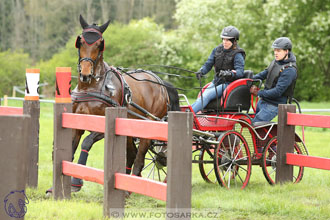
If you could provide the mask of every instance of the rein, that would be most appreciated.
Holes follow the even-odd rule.
[[[125,71],[126,68],[116,67],[130,77],[137,81],[144,81],[149,82],[163,86],[163,87],[172,88],[177,89],[175,90],[186,91],[197,90],[197,89],[199,90],[203,87],[194,87],[190,89],[185,89],[177,87],[169,87],[161,83],[146,79],[138,79],[131,75],[132,74],[136,73],[141,72],[157,73],[166,75],[170,75],[167,73],[159,72],[155,71],[151,71],[147,70],[139,69],[132,71]],[[175,76],[183,78],[194,78],[192,77],[181,77],[183,76],[172,74]]]

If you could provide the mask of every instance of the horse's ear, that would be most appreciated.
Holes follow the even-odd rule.
[[[102,34],[107,28],[110,22],[110,21],[109,19],[106,23],[101,26],[100,25],[100,30]]]
[[[81,45],[81,37],[79,36],[77,36],[75,44],[75,47],[79,49]]]
[[[84,29],[88,27],[89,26],[87,22],[86,22],[82,16],[81,14],[80,16],[80,23],[82,28]]]
[[[103,52],[105,48],[105,43],[103,38],[102,38],[99,48],[101,53],[102,52]]]

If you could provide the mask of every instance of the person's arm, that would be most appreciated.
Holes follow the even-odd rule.
[[[200,69],[200,71],[201,71],[203,75],[205,75],[211,70],[214,65],[214,59],[216,48],[214,48],[211,53],[207,60],[204,64]]]
[[[258,79],[262,80],[266,79],[268,73],[268,69],[266,69],[261,72],[253,76],[253,79]]]
[[[232,71],[235,75],[234,74],[235,78],[235,79],[239,79],[244,77],[244,69],[245,61],[243,55],[241,53],[237,53],[234,58],[234,70]]]
[[[277,83],[275,87],[268,90],[261,90],[258,92],[258,96],[264,98],[272,99],[276,98],[281,97],[286,90],[291,84],[296,77],[296,69],[294,68],[285,68],[278,79]]]

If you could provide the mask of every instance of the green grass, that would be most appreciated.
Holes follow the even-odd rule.
[[[253,166],[251,178],[249,184],[245,190],[226,190],[215,184],[208,184],[201,179],[197,165],[193,163],[192,182],[192,210],[210,210],[217,214],[192,219],[296,219],[330,219],[330,180],[329,171],[305,168],[303,180],[298,184],[289,184],[270,186],[265,179],[259,166]],[[41,103],[40,134],[39,171],[39,184],[37,189],[27,189],[27,195],[29,202],[25,219],[30,220],[59,219],[63,220],[82,219],[86,220],[103,219],[103,186],[87,181],[81,191],[72,195],[71,200],[56,201],[45,196],[45,192],[52,184],[52,159],[53,125],[53,108],[52,104]],[[321,129],[311,130],[307,129],[305,133],[307,146],[310,154],[314,156],[330,157],[330,129]],[[147,213],[162,212],[166,206],[165,202],[160,201],[136,194],[132,194],[126,201],[127,212],[136,209],[151,210]],[[103,169],[103,140],[94,145],[90,153],[87,165]],[[302,108],[330,108],[330,103],[312,104],[304,103],[307,107]],[[11,106],[21,106],[20,102],[10,101]],[[148,216],[152,219],[165,219],[162,217],[158,218]],[[146,218],[130,218],[134,219],[148,219]]]

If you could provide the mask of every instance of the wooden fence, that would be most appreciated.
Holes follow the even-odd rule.
[[[19,107],[0,106],[0,115],[4,116],[15,115],[30,115],[31,119],[31,125],[28,130],[29,134],[28,145],[28,166],[26,171],[27,175],[27,185],[30,187],[38,187],[38,174],[39,152],[39,131],[40,123],[39,125],[40,111],[40,104],[38,100],[24,100],[23,104],[23,108]],[[11,131],[15,134],[15,129]]]
[[[169,112],[169,123],[139,120],[127,119],[127,112],[126,108],[106,108],[106,116],[99,116],[75,114],[71,113],[71,103],[55,103],[54,138],[54,174],[53,186],[55,199],[70,198],[71,176],[104,185],[104,216],[112,216],[112,212],[120,210],[120,217],[124,214],[125,195],[124,190],[141,194],[165,201],[167,209],[176,212],[180,212],[183,208],[185,212],[191,208],[191,154],[192,132],[192,116],[190,113],[178,112]],[[127,136],[167,141],[168,147],[168,170],[167,183],[163,183],[135,176],[126,175],[126,148]],[[70,162],[72,157],[72,129],[77,129],[101,132],[105,133],[104,154],[104,171]]]
[[[317,157],[313,156],[296,154],[293,153],[294,148],[295,134],[295,126],[306,126],[324,128],[330,128],[330,116],[319,115],[299,114],[295,113],[296,111],[295,105],[279,105],[278,124],[278,141],[276,173],[276,183],[280,183],[289,181],[293,181],[293,166],[300,166],[321,169],[330,170],[330,158]]]
[[[27,203],[25,197],[25,189],[27,177],[26,175],[28,160],[27,156],[28,154],[28,141],[30,137],[30,133],[29,131],[31,124],[31,119],[29,115],[0,115],[0,172],[1,183],[0,192],[0,220],[7,220],[16,218],[23,219],[26,212],[24,212],[22,207]],[[20,209],[16,211],[11,207],[18,207],[19,202],[20,200]]]
[[[39,69],[26,69],[26,83],[25,95],[23,104],[23,108],[18,107],[14,107],[0,106],[0,115],[24,115],[22,114],[30,115],[31,119],[31,125],[28,130],[29,134],[28,145],[28,165],[26,173],[27,173],[27,185],[30,187],[38,187],[38,174],[39,152],[39,129],[40,107],[38,86],[39,80]],[[15,134],[15,129],[11,131]]]

